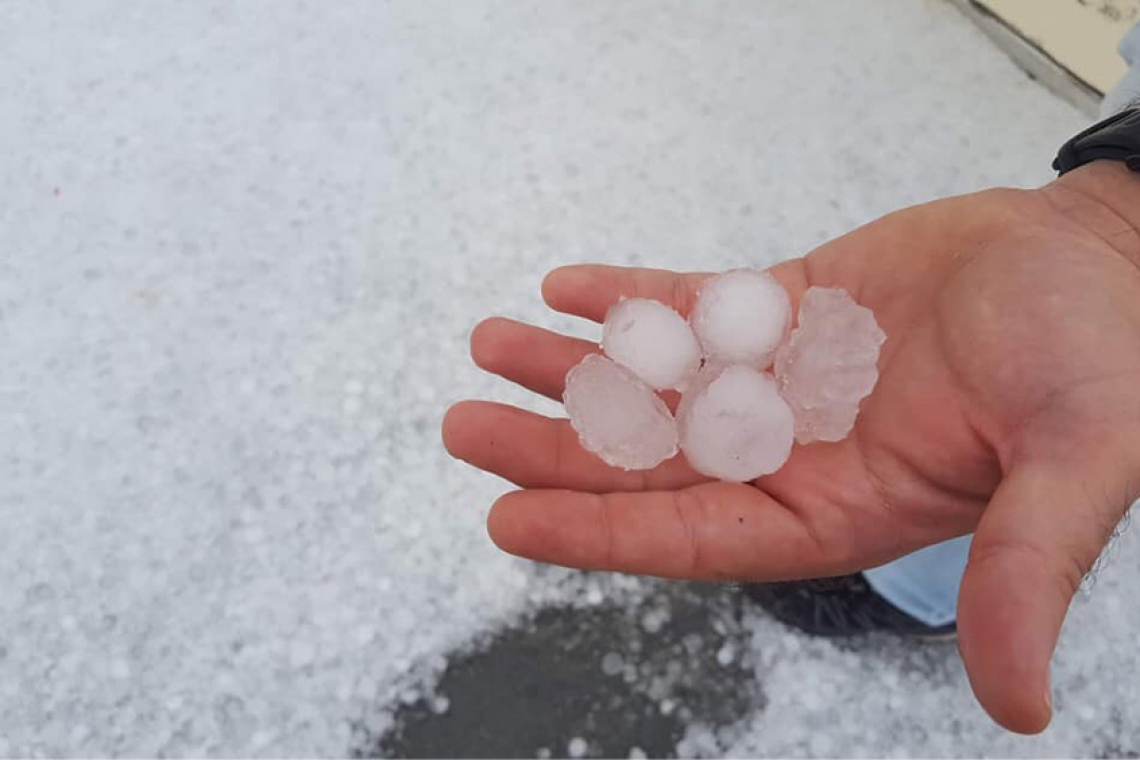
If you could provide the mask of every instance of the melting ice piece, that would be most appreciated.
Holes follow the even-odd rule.
[[[786,335],[791,323],[791,309],[788,294],[775,278],[765,272],[744,269],[730,271],[706,280],[700,288],[690,321],[707,358],[718,363],[746,364],[764,370],[770,366],[777,348]]]
[[[661,390],[678,388],[696,372],[701,363],[701,348],[688,323],[675,311],[662,303],[648,299],[633,298],[622,300],[609,309],[604,323],[602,345],[607,356],[630,370],[654,389]]]
[[[705,475],[727,481],[745,482],[776,471],[788,460],[794,437],[794,418],[791,410],[778,393],[776,382],[770,374],[742,365],[731,365],[702,375],[688,390],[678,409],[678,423],[681,448],[693,469]]]
[[[796,439],[801,445],[817,441],[837,441],[846,437],[854,425],[861,400],[871,393],[878,379],[877,361],[886,336],[879,327],[871,310],[858,305],[844,289],[812,287],[805,292],[800,307],[798,325],[776,356],[775,372],[781,393],[793,410],[796,420]]]
[[[666,406],[653,390],[625,368],[602,356],[594,354],[586,357],[567,374],[564,402],[571,424],[578,434],[584,448],[596,454],[609,465],[629,470],[649,469],[674,455],[678,446],[676,423]]]

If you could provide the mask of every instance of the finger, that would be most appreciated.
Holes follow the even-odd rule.
[[[691,312],[700,284],[711,275],[707,273],[679,273],[665,270],[617,267],[602,265],[573,265],[555,269],[545,277],[542,287],[544,300],[554,310],[599,322],[603,321],[608,308],[623,297],[638,297],[661,301],[686,317]],[[807,268],[803,258],[787,260],[767,270],[784,286],[791,298],[793,309],[797,308],[800,297],[809,284]]]
[[[691,310],[699,284],[710,275],[706,273],[681,273],[656,269],[619,267],[603,265],[570,265],[553,270],[545,278],[542,285],[543,298],[553,310],[602,322],[609,307],[623,297],[647,298],[661,302],[687,316]]]
[[[495,543],[506,552],[544,562],[576,568],[642,574],[673,578],[764,581],[831,575],[849,571],[844,559],[852,554],[836,518],[829,514],[814,515],[812,524],[762,491],[748,485],[713,482],[674,491],[593,494],[561,490],[524,490],[505,495],[495,503],[488,518],[488,530]]]
[[[551,399],[561,402],[565,378],[569,370],[583,359],[586,355],[599,352],[597,344],[563,335],[520,322],[503,318],[490,318],[477,325],[471,336],[471,355],[477,366]]]
[[[1005,477],[986,510],[975,534],[960,592],[958,613],[959,645],[976,696],[994,720],[1006,728],[1023,733],[1041,732],[1051,720],[1050,662],[1067,609],[1084,576],[1092,566],[1126,507],[1104,497],[1106,487],[1123,502],[1126,482],[1104,465],[1078,470],[1024,464]]]
[[[690,469],[681,456],[676,456],[649,471],[627,471],[609,466],[582,448],[577,434],[566,419],[552,419],[510,406],[491,402],[467,401],[455,405],[448,411],[443,424],[444,445],[452,455],[482,469],[500,476],[524,488],[567,489],[596,493],[680,488],[707,480]]]

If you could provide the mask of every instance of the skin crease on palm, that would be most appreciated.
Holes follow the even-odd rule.
[[[793,296],[793,307],[808,286],[844,287],[873,311],[888,337],[880,359],[880,383],[863,405],[853,433],[840,443],[797,446],[783,470],[749,484],[710,482],[675,458],[646,473],[611,469],[582,449],[568,423],[492,402],[464,401],[450,409],[443,423],[444,443],[453,455],[521,487],[497,500],[487,520],[491,538],[507,552],[547,563],[675,578],[768,581],[837,575],[872,567],[933,543],[975,531],[958,607],[959,648],[977,699],[997,722],[1014,732],[1039,733],[1051,720],[1049,664],[1071,598],[1140,487],[1140,178],[1113,162],[1096,162],[1036,190],[995,189],[898,211],[771,270]],[[558,400],[566,372],[597,345],[494,317],[477,326],[470,342],[479,367]],[[688,314],[703,274],[571,265],[548,274],[542,294],[552,309],[597,321],[621,295],[659,299]]]

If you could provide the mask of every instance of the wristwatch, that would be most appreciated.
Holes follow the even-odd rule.
[[[1133,171],[1140,172],[1140,104],[1126,109],[1093,125],[1067,141],[1060,149],[1052,165],[1060,175],[1087,163],[1102,159],[1122,161]]]

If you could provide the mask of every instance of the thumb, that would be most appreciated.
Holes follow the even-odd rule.
[[[1088,459],[1069,469],[1034,463],[1017,464],[1004,478],[978,524],[960,591],[958,611],[959,647],[976,697],[994,720],[1005,728],[1025,734],[1043,731],[1051,720],[1050,662],[1068,607],[1085,574],[1089,571],[1129,505],[1129,476],[1118,457],[1102,457],[1092,464]]]

